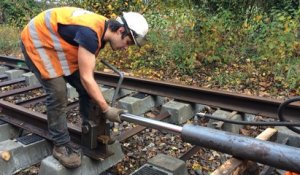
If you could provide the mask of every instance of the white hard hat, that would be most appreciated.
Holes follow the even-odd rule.
[[[141,46],[145,44],[146,39],[145,37],[148,31],[148,24],[145,18],[140,14],[136,12],[123,12],[123,16],[119,16],[116,20],[122,24],[124,24],[129,30],[136,45]]]

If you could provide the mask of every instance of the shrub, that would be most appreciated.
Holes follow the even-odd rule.
[[[5,54],[6,55],[10,54],[15,53],[20,50],[19,35],[18,36],[19,30],[18,28],[6,25],[0,25],[0,48],[1,54]]]
[[[2,23],[4,23],[19,27],[22,27],[28,23],[30,19],[39,13],[49,7],[50,6],[45,3],[47,2],[38,2],[34,0],[1,0],[0,5],[0,9],[2,16]]]

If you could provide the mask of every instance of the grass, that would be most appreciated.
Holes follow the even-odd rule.
[[[20,45],[20,31],[18,28],[7,25],[2,24],[1,26],[0,24],[0,54],[3,55],[11,55],[19,57],[21,52]]]

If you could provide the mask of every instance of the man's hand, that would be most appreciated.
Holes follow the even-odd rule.
[[[116,122],[121,123],[120,115],[124,112],[124,110],[113,107],[108,107],[108,109],[107,110],[102,113],[104,113],[104,117],[110,121],[112,122]]]

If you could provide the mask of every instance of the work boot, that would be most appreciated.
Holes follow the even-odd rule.
[[[61,164],[67,168],[76,168],[80,166],[81,164],[81,153],[80,149],[77,149],[73,147],[68,143],[63,145],[58,146],[54,145],[53,151],[53,155]]]

